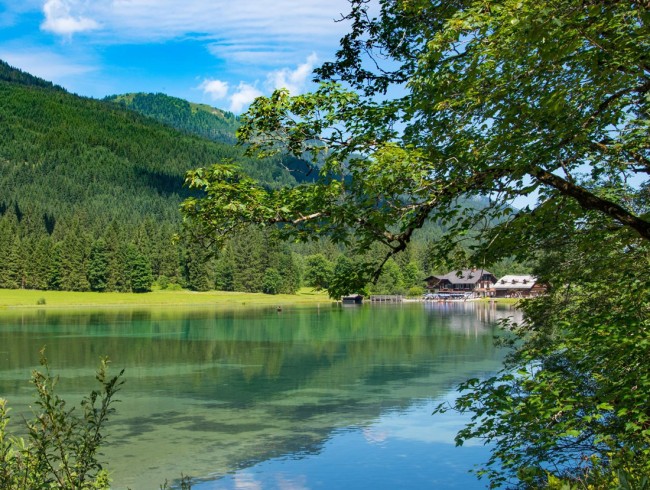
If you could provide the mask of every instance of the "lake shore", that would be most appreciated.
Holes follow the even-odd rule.
[[[328,304],[334,302],[325,291],[317,291],[311,288],[302,288],[295,294],[283,294],[273,295],[258,293],[215,291],[200,292],[185,290],[159,290],[146,293],[92,292],[52,291],[0,289],[0,310],[33,309],[108,308],[115,307],[168,307],[181,306],[240,307],[269,306],[282,307],[296,305],[305,305]],[[480,302],[494,302],[502,304],[515,304],[520,300],[505,298],[482,298],[471,301]],[[408,302],[421,302],[421,299],[409,299]]]
[[[146,293],[88,292],[25,290],[0,289],[0,310],[31,309],[96,308],[101,307],[143,307],[150,306],[154,307],[175,306],[222,306],[226,307],[241,306],[281,306],[331,303],[332,301],[324,291],[316,291],[310,288],[303,288],[293,295],[285,294],[271,295],[260,293],[251,293],[216,291],[199,292],[184,290],[159,290]]]

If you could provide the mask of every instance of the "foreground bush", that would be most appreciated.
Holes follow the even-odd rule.
[[[10,435],[7,430],[10,417],[6,401],[0,398],[0,489],[20,490],[39,488],[74,489],[108,489],[110,484],[107,472],[98,460],[98,451],[104,440],[103,430],[109,417],[114,411],[115,396],[124,382],[121,378],[124,370],[114,377],[108,377],[108,358],[101,359],[96,378],[102,389],[92,391],[81,403],[82,415],[76,415],[75,408],[67,409],[65,401],[54,392],[59,378],[51,374],[45,354],[41,351],[40,363],[44,371],[33,370],[31,381],[38,392],[35,404],[38,408],[33,419],[25,422],[27,431],[27,439]]]

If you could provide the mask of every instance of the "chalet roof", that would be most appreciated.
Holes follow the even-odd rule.
[[[507,290],[516,289],[526,290],[531,289],[536,284],[537,278],[531,275],[506,275],[501,278],[493,285],[494,289],[503,289]]]
[[[482,276],[486,274],[490,275],[494,277],[492,273],[483,269],[465,269],[467,270],[453,271],[441,276],[431,276],[425,279],[426,280],[436,279],[440,281],[447,280],[452,284],[475,284],[480,281]]]

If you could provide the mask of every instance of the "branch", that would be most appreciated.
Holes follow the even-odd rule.
[[[647,240],[650,240],[650,222],[647,221],[631,213],[619,205],[611,201],[599,197],[584,188],[577,185],[545,170],[540,167],[536,167],[533,171],[533,175],[543,183],[556,189],[564,195],[574,198],[580,204],[583,209],[600,211],[606,215],[633,229],[642,237]]]

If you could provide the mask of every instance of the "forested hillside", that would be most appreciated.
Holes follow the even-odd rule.
[[[239,124],[238,119],[234,114],[202,104],[191,103],[185,100],[159,93],[155,94],[132,93],[105,97],[105,101],[111,102],[155,119],[182,131],[204,137],[211,140],[226,142],[232,144],[236,144],[235,132]]]
[[[189,251],[184,240],[172,245],[172,235],[180,231],[179,203],[190,193],[183,186],[185,172],[200,165],[231,159],[238,161],[247,173],[271,187],[294,184],[296,180],[276,161],[263,162],[243,157],[240,148],[176,131],[168,126],[113,104],[72,95],[48,82],[0,63],[0,287],[19,287],[43,289],[101,290],[147,290],[158,277],[184,286],[206,289],[205,279],[197,279],[203,266],[195,262],[203,256]]]
[[[204,104],[196,104],[160,93],[155,94],[147,93],[132,93],[106,97],[104,101],[123,107],[156,120],[185,133],[194,135],[217,142],[234,146],[237,142],[235,133],[239,125],[239,118],[232,113]],[[292,156],[285,155],[274,158],[272,168],[277,168],[277,164],[289,170],[296,181],[300,182],[309,179],[306,163]],[[250,174],[267,182],[272,178],[274,182],[277,176],[261,175],[258,167],[262,164],[258,161],[251,166],[255,169]],[[242,148],[232,149],[238,161],[246,159]]]

